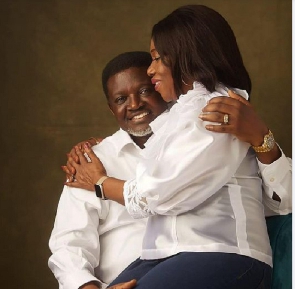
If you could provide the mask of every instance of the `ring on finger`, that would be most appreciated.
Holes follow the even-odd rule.
[[[229,115],[228,114],[224,114],[223,120],[224,124],[228,124],[229,122]]]

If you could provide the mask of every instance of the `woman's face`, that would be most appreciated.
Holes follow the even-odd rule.
[[[151,80],[155,86],[155,90],[159,92],[164,100],[167,102],[175,101],[177,100],[177,96],[175,92],[173,78],[172,79],[171,69],[162,63],[161,57],[155,48],[155,46],[153,40],[151,40],[150,48],[150,52],[152,57],[152,62],[147,71],[148,75],[153,78]]]

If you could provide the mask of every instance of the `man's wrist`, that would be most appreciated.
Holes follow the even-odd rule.
[[[274,162],[279,159],[282,155],[282,153],[278,145],[275,143],[274,147],[271,151],[267,152],[260,152],[262,153],[256,152],[256,156],[259,161],[263,164],[268,165]]]
[[[258,146],[252,145],[252,147],[255,151],[257,153],[265,153],[269,152],[274,149],[275,145],[275,142],[274,137],[271,131],[269,129],[268,132],[264,135],[263,140],[263,142],[259,145]]]
[[[255,139],[252,139],[251,143],[250,141],[251,146],[260,146],[262,145],[264,141],[264,137],[269,131],[269,130],[266,126],[265,128],[261,130],[261,131],[258,136],[257,134],[255,137]]]

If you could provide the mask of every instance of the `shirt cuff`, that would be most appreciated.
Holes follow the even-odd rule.
[[[106,284],[105,284],[92,275],[88,270],[78,270],[80,271],[75,271],[70,274],[64,278],[64,280],[63,289],[77,289],[83,285],[92,281],[96,281],[101,287],[102,288],[106,288]]]
[[[262,163],[257,159],[260,171],[263,181],[266,185],[270,187],[274,187],[280,183],[290,170],[290,164],[287,158],[281,150],[282,156],[271,164],[264,164]]]

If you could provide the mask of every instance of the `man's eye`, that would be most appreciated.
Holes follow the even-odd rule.
[[[115,103],[118,104],[122,104],[126,101],[126,97],[125,96],[121,96],[117,98],[116,97]]]
[[[148,95],[152,93],[152,89],[146,88],[140,90],[140,95]]]

